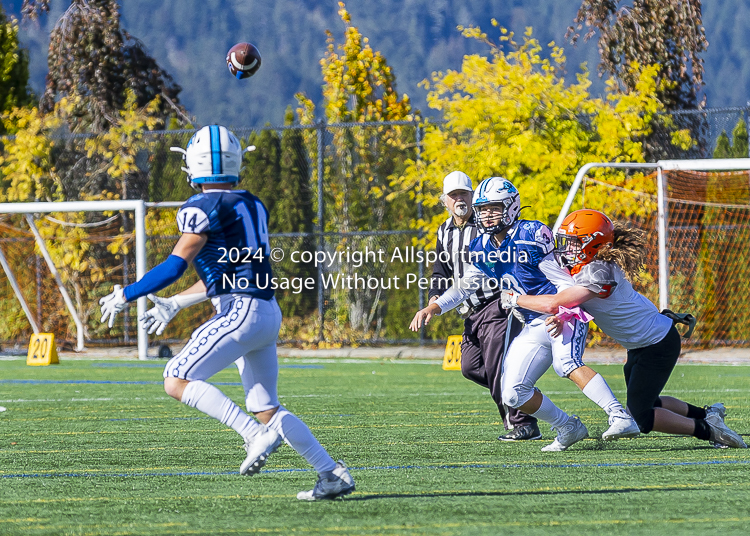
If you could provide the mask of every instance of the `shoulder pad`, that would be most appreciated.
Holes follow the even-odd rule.
[[[181,233],[185,233],[198,234],[207,231],[209,227],[209,220],[208,216],[200,206],[183,206],[179,211],[177,215],[177,222],[178,228]]]
[[[609,262],[599,261],[593,261],[583,267],[579,273],[574,276],[574,280],[577,285],[582,286],[593,292],[597,293],[598,297],[605,298],[611,295],[617,285],[614,264]]]

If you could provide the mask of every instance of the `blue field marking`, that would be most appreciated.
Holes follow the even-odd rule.
[[[162,385],[164,381],[107,381],[101,380],[97,381],[91,380],[0,380],[0,384],[4,383],[17,384],[77,384],[96,384],[119,385]],[[210,382],[214,385],[231,386],[241,386],[241,382]]]
[[[105,368],[114,367],[126,367],[149,368],[164,368],[166,361],[166,359],[164,364],[158,363],[99,363],[95,362],[90,364],[93,367],[101,367]]]
[[[29,384],[34,385],[57,384],[68,384],[73,385],[86,384],[119,385],[162,385],[164,381],[129,381],[93,380],[36,380],[2,379],[0,384]],[[242,382],[209,382],[213,385],[226,386],[242,386]]]
[[[490,468],[509,469],[530,468],[557,469],[600,468],[619,467],[666,467],[689,466],[724,465],[750,465],[750,460],[711,460],[709,461],[681,462],[670,463],[666,462],[640,463],[555,464],[469,464],[465,465],[457,464],[422,466],[417,465],[349,467],[350,470],[411,470],[438,469],[485,469]],[[97,477],[101,478],[122,477],[187,476],[215,476],[238,475],[238,471],[208,472],[169,472],[151,473],[147,472],[131,473],[51,473],[47,474],[35,473],[0,474],[0,478],[88,478]],[[262,470],[261,473],[276,473],[309,472],[314,469],[291,468],[289,469],[278,469]]]
[[[150,385],[154,384],[161,385],[163,381],[105,381],[83,380],[19,380],[0,380],[0,383],[11,384],[34,384],[38,385],[47,384],[99,384],[122,385]]]
[[[161,363],[92,363],[91,366],[101,368],[118,368],[122,367],[129,368],[158,368],[163,369],[166,364],[166,359],[163,364]],[[280,365],[279,368],[306,369],[321,369],[326,368],[322,365]]]
[[[178,420],[212,420],[212,417],[144,417],[138,418],[134,417],[134,418],[108,419],[105,420],[110,421],[142,421],[159,419]]]

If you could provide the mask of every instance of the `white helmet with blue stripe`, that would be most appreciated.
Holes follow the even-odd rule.
[[[509,181],[502,177],[491,177],[482,181],[474,193],[472,204],[475,214],[476,225],[481,233],[496,234],[511,226],[518,218],[521,208],[520,195],[516,187]],[[494,217],[490,218],[494,223],[484,223],[480,215],[482,208],[489,205],[495,205],[502,209],[499,220]]]
[[[200,129],[190,139],[185,150],[178,147],[171,147],[170,150],[183,153],[183,158],[187,166],[182,168],[188,175],[188,181],[194,189],[200,189],[201,184],[222,183],[239,183],[239,175],[242,162],[243,151],[237,137],[224,126],[210,125]],[[246,150],[253,150],[252,146]]]

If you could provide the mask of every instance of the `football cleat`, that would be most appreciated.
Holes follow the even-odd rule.
[[[602,440],[614,440],[622,438],[630,438],[640,436],[640,430],[637,424],[631,416],[626,413],[614,413],[608,418],[609,427],[602,435]]]
[[[504,435],[499,436],[497,440],[504,441],[520,441],[541,439],[542,435],[537,424],[533,423],[534,424],[521,425],[517,425],[511,431]]]
[[[737,448],[748,448],[741,436],[726,426],[721,417],[719,412],[717,411],[707,415],[705,422],[709,425],[710,431],[710,440],[714,446],[721,448],[726,448],[730,447]]]
[[[716,403],[710,406],[704,406],[704,410],[706,411],[706,416],[712,415],[717,415],[723,423],[725,421],[726,411],[726,407],[721,403]],[[709,441],[714,448],[729,448],[729,446],[725,445],[713,441]]]
[[[282,441],[281,437],[276,431],[265,428],[249,441],[246,440],[244,447],[247,453],[247,457],[241,465],[240,470],[240,475],[253,475],[258,473],[265,464],[268,457],[277,450]]]
[[[710,406],[704,406],[704,410],[706,411],[706,416],[712,415],[716,415],[720,418],[723,423],[726,415],[726,410],[725,406],[721,403],[716,403]]]
[[[315,501],[320,500],[331,500],[341,496],[347,495],[355,491],[355,483],[343,461],[339,460],[333,470],[325,475],[321,474],[313,489],[308,491],[301,491],[296,495],[299,500]]]
[[[579,416],[571,415],[565,424],[559,427],[552,427],[557,432],[557,436],[553,443],[541,449],[544,452],[559,452],[565,450],[575,443],[589,436],[586,426],[580,420]]]

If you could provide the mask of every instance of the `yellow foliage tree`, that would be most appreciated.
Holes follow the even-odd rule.
[[[115,221],[105,227],[91,226],[98,220],[111,217],[115,214],[106,212],[102,215],[79,213],[53,213],[37,222],[37,226],[53,261],[65,284],[72,288],[72,297],[79,316],[87,329],[86,336],[91,336],[90,331],[99,329],[98,323],[87,326],[87,321],[96,308],[97,297],[107,289],[96,285],[118,270],[133,238],[128,215],[123,215],[116,239],[102,242],[101,229],[110,237]],[[0,190],[0,201],[67,201],[65,192],[70,189],[55,166],[53,152],[60,144],[52,134],[66,124],[66,117],[75,109],[77,98],[66,98],[58,102],[50,114],[42,114],[37,109],[16,108],[2,118],[7,124],[12,126],[16,136],[5,140],[3,153],[0,157],[3,186]],[[138,108],[134,94],[129,91],[125,108],[121,110],[119,119],[105,134],[86,139],[81,157],[96,162],[95,166],[81,164],[82,182],[98,180],[94,175],[105,175],[106,190],[88,194],[85,189],[76,191],[76,197],[82,201],[119,199],[127,195],[126,176],[138,171],[135,161],[138,153],[148,148],[143,132],[157,126],[158,98],[143,108]],[[171,225],[156,216],[151,225],[157,232]],[[48,316],[58,316],[57,312],[45,311]]]
[[[644,162],[642,140],[649,133],[651,120],[664,108],[656,97],[656,66],[639,69],[640,77],[634,91],[622,93],[614,81],[607,82],[605,98],[593,98],[589,92],[589,74],[584,65],[574,84],[564,80],[565,52],[553,43],[549,44],[549,59],[543,56],[543,48],[527,28],[521,45],[515,42],[513,33],[500,27],[499,43],[492,42],[478,27],[460,28],[464,36],[488,44],[490,56],[465,55],[461,70],[433,73],[431,81],[426,81],[429,106],[442,112],[447,123],[429,127],[425,135],[421,160],[410,161],[405,172],[394,180],[395,184],[429,206],[436,206],[443,176],[454,169],[464,170],[477,183],[487,177],[504,176],[518,187],[523,205],[530,208],[522,212],[522,217],[551,223],[557,215],[578,169],[587,162]],[[608,174],[608,182],[644,191],[654,191],[653,183],[641,175],[630,177],[610,171],[596,170],[593,175]],[[415,221],[414,225],[434,233],[445,216],[441,214],[427,221]],[[692,143],[686,132],[677,132],[673,138],[685,144]],[[633,205],[633,210],[647,210],[643,206]]]
[[[414,151],[414,125],[357,125],[361,123],[403,121],[412,121],[414,117],[408,95],[397,93],[395,75],[382,54],[372,49],[367,38],[353,25],[344,3],[340,1],[338,13],[345,26],[344,42],[337,45],[332,33],[327,31],[327,51],[321,62],[325,119],[329,123],[349,123],[348,127],[331,127],[325,150],[324,171],[325,185],[325,230],[339,232],[366,231],[399,228],[403,219],[416,216],[416,206],[405,197],[392,201],[388,198],[392,190],[390,176],[403,172],[403,163],[409,153]],[[352,333],[353,338],[378,336],[387,314],[386,303],[395,304],[378,290],[348,291],[347,296],[333,297],[337,307],[335,314],[339,324],[349,324],[357,333]],[[301,124],[315,124],[315,105],[306,95],[298,94],[298,116]],[[385,244],[376,242],[376,237],[363,238],[357,242],[345,236],[336,247],[363,250],[368,247],[374,251]],[[358,275],[381,277],[386,266],[369,264],[358,269]],[[306,141],[313,161],[317,156],[316,132],[312,131]],[[317,169],[313,166],[313,184],[317,183]]]
[[[386,202],[382,195],[389,190],[389,177],[400,159],[393,157],[402,151],[405,145],[404,132],[400,126],[356,127],[331,129],[333,139],[327,150],[333,151],[326,160],[325,177],[330,179],[326,185],[331,202],[326,208],[326,228],[338,231],[368,230],[383,228],[387,211]],[[372,49],[368,41],[353,24],[344,4],[340,1],[338,13],[346,27],[344,43],[337,46],[332,33],[327,31],[327,48],[325,56],[320,62],[323,76],[323,96],[327,123],[358,123],[413,120],[409,97],[405,94],[400,97],[395,87],[395,76],[381,53]],[[300,123],[310,125],[315,123],[315,105],[305,94],[298,94],[297,99],[300,105],[297,111]]]

